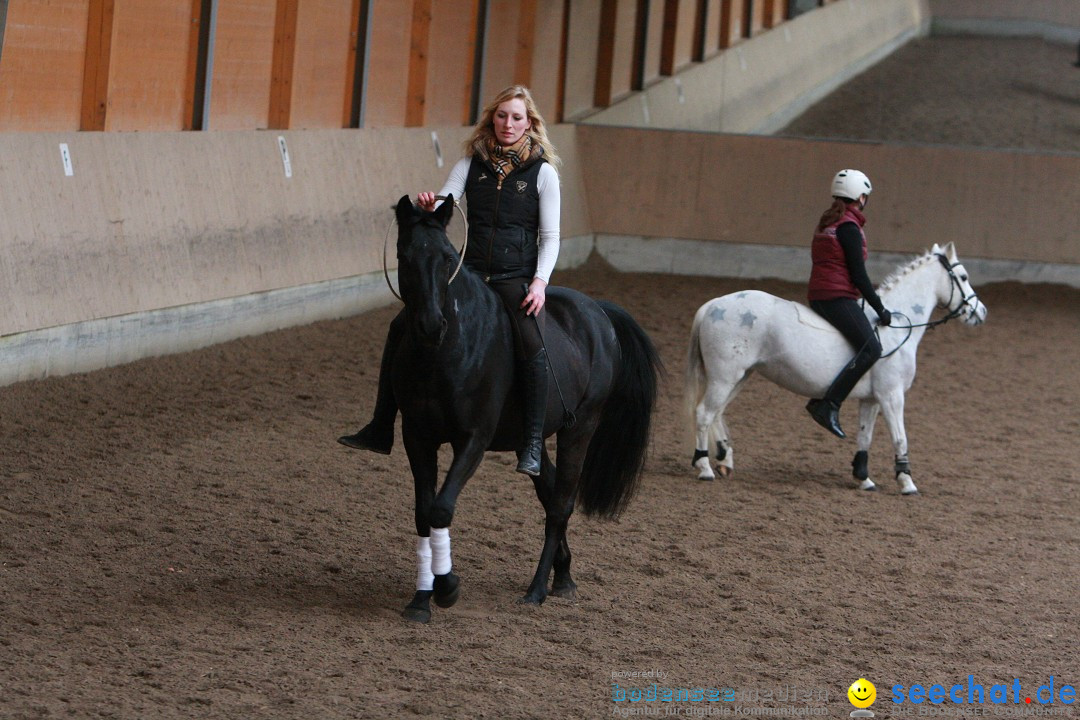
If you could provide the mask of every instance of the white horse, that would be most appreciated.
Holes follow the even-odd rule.
[[[686,378],[686,402],[696,427],[696,448],[692,462],[702,481],[715,478],[708,455],[709,439],[715,440],[721,477],[729,477],[734,469],[732,444],[722,413],[754,370],[789,391],[807,397],[822,397],[831,382],[856,351],[834,327],[807,306],[752,289],[713,299],[700,307],[693,320]],[[890,429],[895,453],[895,471],[902,495],[919,493],[911,477],[903,415],[905,392],[911,387],[916,371],[916,349],[926,330],[960,316],[967,325],[981,325],[988,312],[970,285],[967,272],[959,262],[952,242],[942,248],[937,245],[893,273],[877,289],[883,303],[892,313],[892,326],[878,328],[883,355],[850,393],[860,400],[859,427],[853,473],[863,490],[877,490],[868,473],[868,452],[876,419],[880,408]],[[946,317],[932,322],[930,316],[938,305],[947,309]],[[868,308],[874,323],[877,316]]]

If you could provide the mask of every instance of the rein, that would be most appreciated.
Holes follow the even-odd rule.
[[[465,234],[463,244],[459,254],[459,261],[447,284],[452,283],[459,273],[463,263],[468,242],[468,223],[464,212],[461,208],[457,199],[454,199],[454,206],[462,218]],[[393,222],[389,225],[384,236],[383,259],[383,263],[384,277],[389,288],[394,296],[399,300],[403,300],[401,296],[394,288],[389,277],[387,262],[387,249],[389,236],[391,228],[396,224],[396,217]],[[437,195],[436,200],[446,200],[447,196],[441,195]]]
[[[944,307],[949,307],[956,292],[960,292],[962,300],[955,309],[951,309],[947,315],[938,320],[913,324],[905,314],[898,311],[892,312],[908,321],[906,326],[900,327],[907,330],[907,335],[895,348],[883,355],[878,359],[884,359],[894,354],[910,339],[913,329],[919,327],[925,327],[931,330],[949,321],[962,315],[964,308],[968,307],[971,299],[975,294],[965,297],[959,281],[953,270],[959,263],[950,264],[945,255],[937,252],[936,255],[950,277],[950,297]],[[879,327],[875,327],[875,334],[880,340]],[[865,307],[865,299],[863,303]]]

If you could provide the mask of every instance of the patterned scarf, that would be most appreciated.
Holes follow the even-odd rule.
[[[533,142],[527,134],[523,134],[521,138],[511,146],[504,146],[498,143],[493,137],[486,146],[488,160],[498,176],[500,184],[507,174],[528,160],[532,152]]]

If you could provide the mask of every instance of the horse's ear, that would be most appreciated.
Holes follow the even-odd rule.
[[[454,208],[454,198],[452,194],[448,194],[442,204],[434,212],[435,219],[445,228],[449,223],[452,217]]]
[[[406,222],[411,219],[413,211],[413,204],[408,194],[402,196],[397,205],[395,210],[396,214],[396,218],[399,226],[404,226]]]
[[[957,256],[954,243],[951,241],[945,246],[944,251],[946,256],[950,263],[955,263],[957,260]]]

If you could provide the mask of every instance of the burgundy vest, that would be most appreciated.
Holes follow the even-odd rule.
[[[865,217],[856,208],[849,206],[842,217],[836,222],[815,233],[812,243],[812,268],[808,288],[808,300],[826,300],[840,298],[858,299],[862,296],[851,280],[842,248],[836,236],[838,226],[847,222],[854,222],[859,229],[862,240],[862,250],[864,262],[868,256],[866,236],[864,231]]]

